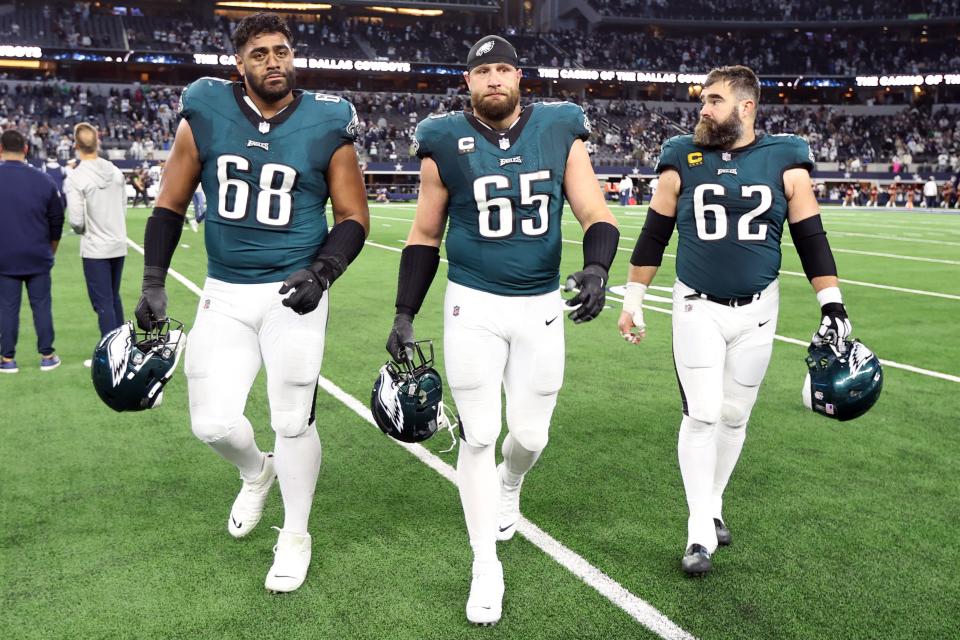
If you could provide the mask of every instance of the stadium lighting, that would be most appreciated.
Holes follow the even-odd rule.
[[[435,17],[443,14],[443,10],[437,9],[398,8],[378,6],[370,6],[366,9],[379,12],[422,17]]]
[[[240,8],[297,11],[329,10],[333,5],[325,3],[294,3],[280,2],[258,1],[222,1],[216,3],[216,7],[233,8]]]

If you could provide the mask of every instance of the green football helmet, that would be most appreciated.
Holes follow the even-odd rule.
[[[381,367],[371,395],[371,411],[377,425],[384,433],[401,442],[412,443],[425,441],[443,427],[452,433],[453,426],[445,413],[443,402],[443,385],[439,373],[433,368],[434,356],[432,341],[413,342],[412,357],[401,362],[390,361]],[[425,356],[422,345],[427,345],[429,356]]]
[[[842,349],[828,343],[809,346],[806,361],[809,369],[802,390],[803,404],[816,413],[841,421],[852,420],[866,413],[877,401],[881,392],[883,381],[882,367],[876,355],[859,341],[844,341]]]
[[[128,322],[113,330],[101,339],[94,351],[91,366],[93,384],[102,401],[116,411],[139,411],[159,406],[163,396],[162,390],[173,374],[186,341],[183,324],[168,318],[149,332],[138,333],[133,322]]]

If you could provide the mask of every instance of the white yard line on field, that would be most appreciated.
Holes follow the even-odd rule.
[[[937,292],[879,284],[841,278],[840,283],[899,292],[955,300],[960,300],[960,295]],[[806,278],[805,273],[781,270],[781,274],[798,277]],[[573,244],[582,245],[582,242],[573,240],[564,239],[563,242]],[[632,252],[632,248],[618,247],[618,251],[625,252]],[[664,253],[665,257],[676,258],[675,254]]]
[[[521,517],[516,530],[535,546],[632,618],[637,622],[665,640],[697,640],[694,636],[681,628],[649,603],[635,595],[575,552],[565,546],[526,518]],[[321,374],[318,380],[319,386],[375,428],[376,424],[368,407]],[[404,443],[391,439],[390,440],[405,449],[419,460],[455,485],[456,481],[455,469],[421,445]],[[198,296],[202,295],[202,289],[174,269],[169,269],[168,273]],[[397,252],[401,249],[366,241],[368,245]],[[128,238],[126,243],[143,255],[143,248]]]

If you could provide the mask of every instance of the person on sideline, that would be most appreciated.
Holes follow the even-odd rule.
[[[15,358],[23,286],[26,286],[37,335],[41,371],[48,371],[57,368],[62,362],[54,352],[54,332],[52,315],[51,276],[55,253],[61,237],[64,217],[61,194],[50,176],[26,164],[27,144],[20,131],[9,129],[0,135],[0,242],[0,357],[0,373],[15,373],[19,371]]]
[[[89,298],[97,317],[101,337],[124,322],[120,288],[123,266],[127,252],[125,219],[127,210],[124,175],[112,162],[98,156],[98,132],[90,123],[78,123],[74,129],[75,146],[81,163],[64,181],[68,210],[68,220],[72,229],[81,236],[80,251]],[[89,367],[90,359],[83,363]]]

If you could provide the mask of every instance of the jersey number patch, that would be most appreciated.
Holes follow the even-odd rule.
[[[474,193],[479,215],[479,233],[484,238],[503,238],[511,236],[514,232],[514,213],[511,199],[505,196],[491,197],[490,189],[507,190],[511,188],[511,177],[500,174],[479,177],[473,182]],[[551,173],[548,169],[519,175],[520,183],[520,206],[537,205],[537,218],[522,218],[520,222],[520,230],[523,235],[534,237],[547,233],[549,221],[549,194],[533,194],[533,183],[551,180]],[[492,209],[496,207],[496,219]]]
[[[259,186],[255,207],[255,219],[261,224],[272,227],[284,227],[290,225],[292,209],[292,197],[291,192],[297,180],[297,173],[294,168],[276,163],[268,163],[263,165],[260,173]],[[222,219],[237,221],[247,218],[250,195],[250,185],[246,181],[230,175],[250,172],[250,160],[238,155],[226,154],[218,157],[217,162],[218,188],[218,213]]]
[[[706,241],[714,241],[724,239],[728,233],[728,226],[726,210],[722,205],[714,203],[705,203],[704,198],[707,192],[719,197],[725,195],[725,187],[718,184],[699,184],[694,191],[693,200],[695,219],[698,237]],[[763,241],[766,237],[768,224],[761,222],[756,223],[756,230],[751,230],[751,222],[770,209],[773,203],[772,189],[766,185],[741,185],[741,196],[745,199],[751,199],[756,195],[761,196],[758,206],[741,216],[737,223],[737,239],[741,241]],[[708,213],[713,219],[713,230],[708,229]]]

